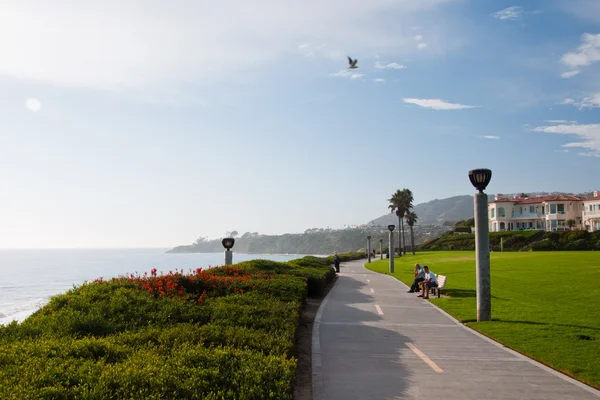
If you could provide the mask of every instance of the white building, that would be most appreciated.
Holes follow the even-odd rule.
[[[587,231],[600,231],[600,195],[599,191],[594,191],[594,197],[590,198],[583,199],[583,207],[584,209],[582,219],[583,217],[583,225]]]
[[[594,196],[590,198],[566,195],[553,195],[530,197],[518,197],[506,198],[501,194],[497,194],[494,201],[488,204],[490,232],[521,230],[544,230],[549,231],[553,230],[584,229],[590,231],[600,230],[600,195],[599,191],[594,191]]]

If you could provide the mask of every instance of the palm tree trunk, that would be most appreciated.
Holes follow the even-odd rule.
[[[402,238],[403,244],[402,251],[405,256],[406,253],[406,249],[405,247],[406,243],[404,230],[403,219],[401,220],[402,228]]]
[[[399,256],[402,256],[402,245],[401,228],[400,228],[402,221],[402,217],[400,216],[398,216],[399,220],[399,224],[398,226],[399,230],[398,234],[399,246],[399,250],[398,252]]]
[[[413,228],[414,227],[410,226],[411,238],[411,245],[412,255],[415,255],[415,250],[414,237],[414,233]]]

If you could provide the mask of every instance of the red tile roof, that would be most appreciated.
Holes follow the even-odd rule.
[[[533,204],[545,202],[564,201],[577,201],[592,200],[589,198],[584,198],[576,196],[568,195],[547,195],[543,196],[530,197],[518,198],[502,198],[491,201],[488,203],[508,203],[508,202],[516,204]]]

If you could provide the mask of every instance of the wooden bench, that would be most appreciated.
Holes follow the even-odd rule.
[[[431,288],[431,293],[434,297],[436,293],[437,291],[437,297],[440,298],[440,292],[445,286],[447,279],[447,277],[442,275],[437,275],[436,273],[436,277],[438,282],[438,287],[436,288]]]

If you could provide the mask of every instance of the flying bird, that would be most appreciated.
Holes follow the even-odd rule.
[[[348,55],[348,59],[349,65],[348,69],[353,69],[360,68],[356,65],[357,63],[357,59],[354,59],[354,60],[350,57]]]

